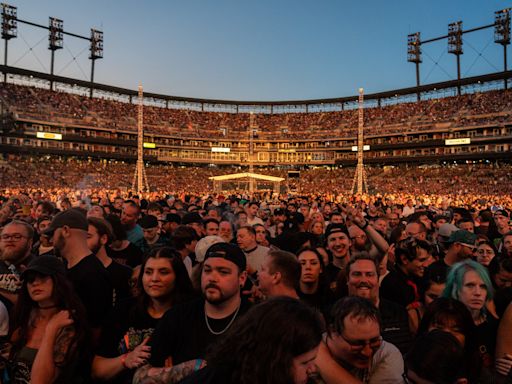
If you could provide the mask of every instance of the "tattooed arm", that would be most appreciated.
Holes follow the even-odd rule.
[[[170,367],[155,368],[148,364],[142,367],[137,370],[133,379],[133,384],[172,384],[177,383],[194,372],[206,366],[206,361],[199,359],[192,360]]]
[[[36,355],[31,372],[31,384],[45,384],[54,382],[58,374],[58,370],[57,365],[64,361],[69,349],[70,343],[74,335],[74,331],[70,326],[73,322],[69,311],[63,310],[54,315],[47,324],[44,335],[42,339],[41,345]]]

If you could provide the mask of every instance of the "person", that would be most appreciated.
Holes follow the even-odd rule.
[[[321,323],[316,312],[296,299],[285,297],[276,297],[259,304],[250,309],[245,317],[230,329],[223,339],[214,345],[211,352],[206,356],[208,366],[184,379],[181,384],[207,383],[246,384],[275,383],[306,384],[310,375],[317,371],[314,363],[322,334]]]
[[[132,268],[117,262],[108,256],[106,249],[112,240],[113,236],[113,231],[108,221],[102,218],[92,217],[87,218],[88,224],[87,244],[90,250],[101,262],[107,271],[109,275],[113,291],[112,306],[119,300],[125,299],[131,296],[129,285],[129,281],[132,273]]]
[[[148,214],[143,217],[138,221],[138,225],[142,228],[144,238],[142,242],[142,251],[145,253],[151,249],[169,245],[168,239],[161,234],[158,219],[154,215]]]
[[[350,258],[350,254],[351,240],[346,226],[342,224],[329,224],[325,230],[326,247],[332,256],[331,261],[325,268],[325,272],[330,288],[333,292],[337,290],[337,283],[340,274],[343,274],[345,267]]]
[[[315,362],[317,366],[322,380],[327,384],[336,383],[367,383],[374,384],[386,382],[393,383],[401,383],[404,367],[401,352],[393,345],[383,340],[381,334],[380,317],[377,309],[371,301],[357,296],[350,296],[339,300],[332,309],[332,321],[328,327]]]
[[[491,313],[486,310],[486,305],[492,300],[493,294],[493,287],[486,268],[472,260],[466,260],[453,265],[448,275],[445,289],[443,293],[443,297],[450,297],[459,300],[467,307],[471,314],[475,327],[475,336],[477,345],[482,363],[482,373],[486,378],[492,369],[494,360],[494,354],[498,321]]]
[[[119,302],[110,314],[103,327],[99,346],[92,364],[92,376],[97,379],[107,380],[111,383],[131,383],[133,373],[149,358],[151,351],[148,340],[152,335],[159,321],[167,310],[174,306],[191,299],[193,295],[192,285],[180,256],[174,249],[167,247],[160,247],[151,249],[141,267],[142,272],[137,279],[141,288],[139,297]]]
[[[251,226],[255,224],[259,224],[263,225],[263,220],[259,217],[257,215],[259,209],[259,205],[257,201],[253,201],[249,202],[245,211],[247,215],[247,218],[246,225]]]
[[[172,236],[174,246],[181,256],[183,262],[190,276],[192,272],[193,262],[195,258],[194,252],[197,243],[200,238],[199,237],[196,230],[192,227],[188,225],[179,225],[175,231]]]
[[[126,239],[142,250],[143,242],[144,237],[142,228],[137,224],[140,214],[140,209],[139,205],[132,200],[128,200],[124,202],[122,208],[121,219],[121,223],[126,231]]]
[[[66,271],[62,262],[54,256],[41,256],[32,260],[22,275],[23,282],[15,312],[15,323],[11,341],[12,345],[10,353],[10,380],[14,383],[30,382],[34,384],[41,383],[72,383],[87,379],[89,369],[90,353],[90,342],[89,331],[83,307],[73,289],[70,282],[66,277]]]
[[[403,383],[407,384],[418,383],[455,384],[459,378],[459,368],[464,362],[464,353],[462,348],[453,335],[447,332],[439,330],[434,330],[417,338],[411,350],[406,356],[405,361],[405,371],[403,377]]]
[[[300,277],[300,265],[293,253],[280,250],[272,250],[265,256],[261,267],[258,273],[258,286],[263,295],[269,298],[277,296],[286,296],[299,299],[296,289],[299,283]]]
[[[307,247],[300,250],[297,255],[297,259],[301,266],[301,272],[298,293],[300,298],[307,303],[318,310],[327,318],[331,308],[335,301],[334,293],[329,288],[328,284],[323,275],[324,267],[324,261],[322,256],[317,249]]]
[[[96,342],[99,335],[100,327],[106,315],[112,307],[113,294],[111,281],[107,271],[103,265],[90,250],[87,243],[88,222],[84,215],[74,208],[61,212],[55,216],[46,232],[52,237],[55,248],[66,262],[67,276],[72,283],[75,290],[85,307],[88,321],[93,330],[93,336]]]
[[[400,349],[404,354],[409,349],[412,341],[407,312],[404,307],[394,302],[381,297],[379,283],[379,270],[377,260],[367,253],[360,253],[352,257],[347,265],[346,270],[348,293],[350,296],[361,297],[370,300],[379,311],[381,324],[381,334],[384,340],[391,343]]]
[[[126,232],[122,224],[120,218],[116,215],[112,214],[107,216],[107,220],[112,226],[114,237],[111,243],[106,248],[108,256],[119,263],[134,268],[142,263],[143,254],[142,250],[129,241],[127,239]]]
[[[495,366],[498,374],[505,377],[510,378],[512,370],[512,331],[511,333],[512,325],[512,302],[506,308],[500,321],[497,333],[496,358]]]
[[[460,229],[462,230],[453,231],[446,242],[447,246],[444,258],[436,261],[429,266],[429,268],[444,268],[447,276],[449,268],[453,266],[456,263],[471,258],[476,247],[477,235],[468,231]]]
[[[485,266],[485,267],[489,267],[489,265],[493,259],[497,255],[497,251],[493,243],[489,241],[483,241],[478,244],[476,251],[476,261]]]
[[[229,243],[235,241],[233,234],[233,227],[230,221],[226,220],[222,220],[219,224],[219,235],[223,238],[225,242]]]
[[[9,310],[16,302],[18,293],[21,286],[20,275],[34,257],[31,253],[32,244],[32,240],[34,232],[33,227],[23,221],[17,220],[13,220],[2,228],[0,235],[0,253],[1,257],[0,264],[0,299],[6,306]]]
[[[206,251],[201,278],[202,298],[177,305],[168,310],[159,322],[151,341],[151,355],[149,362],[151,366],[156,367],[170,366],[191,360],[205,357],[207,347],[218,339],[224,337],[225,332],[248,310],[248,303],[241,300],[240,291],[247,278],[245,254],[235,245],[227,243],[216,243]]]
[[[194,211],[188,213],[183,216],[182,221],[182,225],[188,226],[194,229],[197,235],[198,240],[199,239],[203,237],[204,237],[205,228],[204,227],[203,220],[201,216],[198,212]]]
[[[204,220],[205,234],[205,236],[214,236],[218,235],[219,231],[219,222],[216,218],[210,217],[208,219]]]
[[[259,245],[256,241],[256,236],[255,229],[251,226],[244,226],[238,229],[236,237],[238,246],[240,247],[245,254],[247,259],[248,271],[251,275],[260,270],[265,256],[266,256],[270,249],[266,247]]]

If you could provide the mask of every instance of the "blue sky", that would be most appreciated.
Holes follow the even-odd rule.
[[[493,23],[495,11],[512,6],[511,1],[479,0],[384,1],[308,0],[180,0],[157,1],[83,0],[7,0],[8,4],[18,7],[18,18],[47,26],[49,16],[63,19],[65,31],[89,36],[91,26],[104,31],[104,58],[96,63],[95,81],[133,89],[141,82],[146,91],[180,96],[236,100],[287,100],[337,97],[355,95],[359,87],[364,87],[367,94],[415,85],[415,65],[406,61],[407,34],[420,31],[423,39],[446,35],[448,23],[463,20],[464,30]],[[493,42],[493,28],[464,35],[464,54],[461,59],[463,77],[503,70],[503,48]],[[18,38],[9,42],[9,60],[7,64],[50,73],[50,56],[46,31],[19,23]],[[65,48],[56,52],[55,74],[86,80],[91,76],[87,42],[65,36]],[[446,40],[424,46],[421,80],[424,84],[456,78],[455,56],[447,54],[447,44]],[[509,46],[509,70],[512,65]],[[3,59],[3,43],[0,50]]]

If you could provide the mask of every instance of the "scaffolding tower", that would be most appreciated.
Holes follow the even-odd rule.
[[[359,88],[358,109],[358,131],[357,154],[357,164],[352,187],[352,193],[359,195],[368,191],[368,187],[365,169],[364,168],[364,136],[363,132],[364,128],[364,92],[363,88]]]
[[[253,113],[254,112],[250,112],[249,133],[249,158],[248,156],[249,164],[249,173],[252,174],[254,173],[253,157],[254,155],[254,130],[256,127],[254,123],[254,119],[255,117]],[[252,193],[254,192],[254,179],[250,177],[249,184],[249,192]]]
[[[138,90],[138,118],[137,125],[138,129],[137,150],[137,161],[134,175],[132,185],[132,190],[135,190],[139,193],[145,189],[149,192],[149,187],[145,170],[143,158],[144,137],[143,130],[143,89],[142,85],[139,85]]]

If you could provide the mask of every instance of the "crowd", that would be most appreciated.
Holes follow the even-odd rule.
[[[162,190],[134,195],[129,188],[133,168],[131,164],[72,160],[9,158],[0,168],[0,322],[2,382],[23,383],[329,383],[509,383],[512,376],[512,207],[510,165],[470,165],[435,168],[369,168],[366,176],[375,190],[371,195],[354,196],[345,193],[354,171],[317,169],[304,171],[293,183],[300,193],[282,194],[263,191],[252,193],[216,193],[205,182],[205,176],[226,171],[214,168],[178,168],[158,166],[148,168],[148,178]]]
[[[358,124],[358,109],[327,112],[295,113],[239,113],[198,111],[161,106],[144,105],[144,124],[146,132],[181,137],[238,137],[247,135],[249,128],[256,130],[259,138],[272,139],[280,138],[283,134],[292,139],[312,138],[353,137]],[[417,131],[432,130],[442,124],[444,128],[451,127],[496,124],[500,125],[511,121],[512,91],[499,90],[426,100],[365,108],[364,124],[369,134],[382,134],[413,130]],[[52,91],[46,89],[3,83],[0,87],[0,97],[12,113],[19,117],[54,123],[72,123],[87,126],[136,131],[138,111],[137,104],[98,98],[90,98],[69,93]]]

